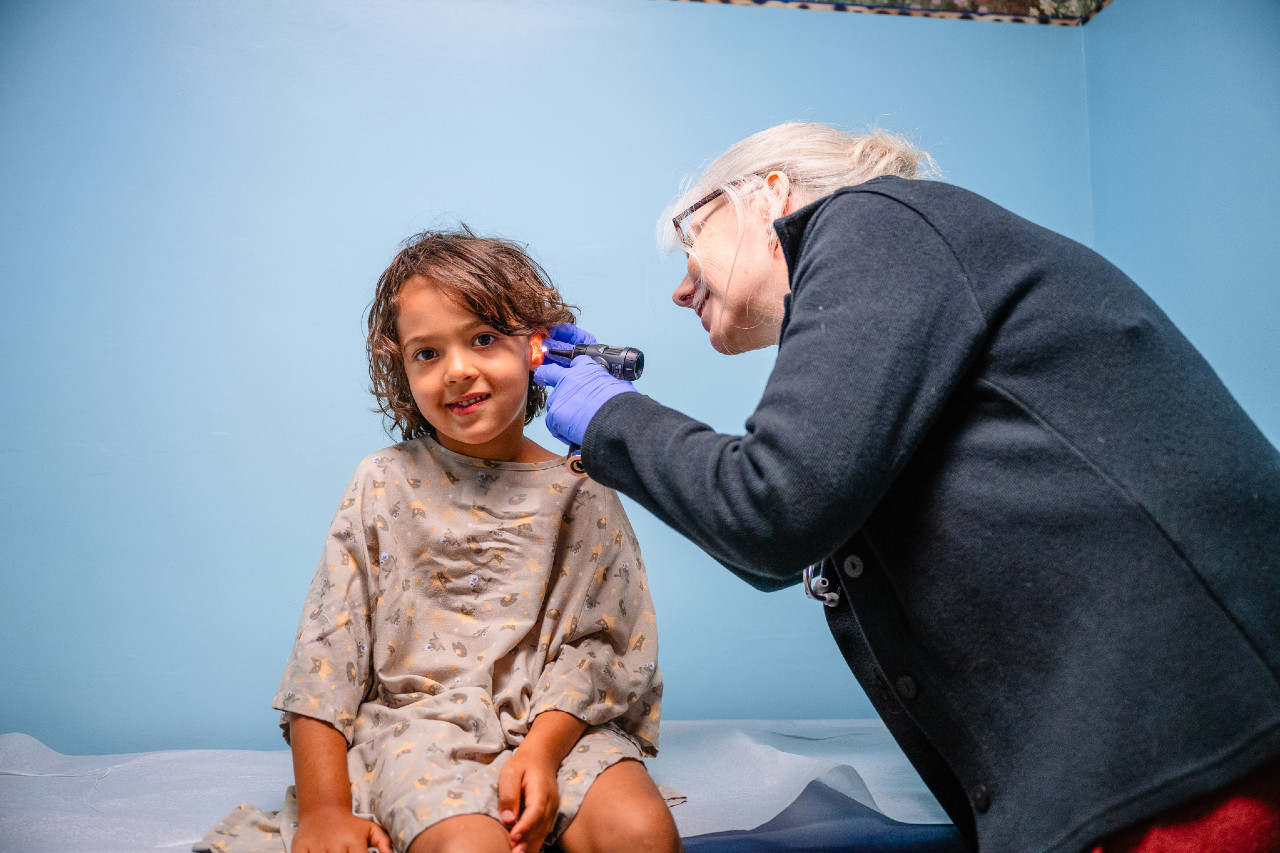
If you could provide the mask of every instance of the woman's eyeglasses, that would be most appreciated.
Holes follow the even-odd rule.
[[[691,249],[697,234],[697,230],[689,224],[690,217],[697,211],[718,198],[726,192],[727,187],[722,186],[704,196],[672,219],[678,238],[685,249]],[[765,174],[753,173],[752,175],[732,181],[729,186],[736,187],[748,184],[763,178]]]
[[[706,195],[672,219],[678,238],[683,246],[691,250],[696,233],[690,225],[689,220],[694,213],[719,197],[726,191],[722,187]]]

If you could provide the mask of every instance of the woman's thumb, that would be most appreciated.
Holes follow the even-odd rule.
[[[568,370],[566,367],[552,363],[546,363],[534,369],[534,380],[538,385],[555,387],[564,377]]]

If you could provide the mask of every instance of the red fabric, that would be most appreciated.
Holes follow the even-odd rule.
[[[1221,789],[1170,809],[1141,824],[1129,827],[1115,834],[1093,849],[1092,853],[1280,853],[1280,760],[1274,760],[1247,776]]]

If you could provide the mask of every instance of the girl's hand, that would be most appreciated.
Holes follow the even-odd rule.
[[[290,741],[292,748],[299,818],[292,848],[293,853],[367,853],[369,847],[376,847],[382,853],[393,853],[389,837],[376,823],[355,816],[352,812],[350,783],[348,778],[346,742],[344,736],[328,722],[295,714],[290,716]]]
[[[349,810],[332,808],[310,812],[305,819],[299,818],[299,825],[292,844],[292,853],[367,853],[369,848],[376,848],[382,853],[393,853],[389,837],[381,827],[369,820],[357,817]]]
[[[556,775],[559,762],[539,751],[520,746],[508,760],[499,775],[499,808],[503,823],[512,826],[510,833],[512,853],[538,853],[552,828],[558,811],[559,799]]]

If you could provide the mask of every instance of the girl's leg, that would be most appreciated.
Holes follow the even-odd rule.
[[[679,853],[682,849],[676,827],[669,808],[641,762],[629,759],[620,761],[600,773],[589,788],[575,817],[560,837],[558,844],[567,853],[613,853],[618,850],[633,853]]]
[[[511,849],[508,831],[500,822],[486,815],[468,814],[445,819],[429,827],[417,836],[410,846],[409,853],[508,853]]]

